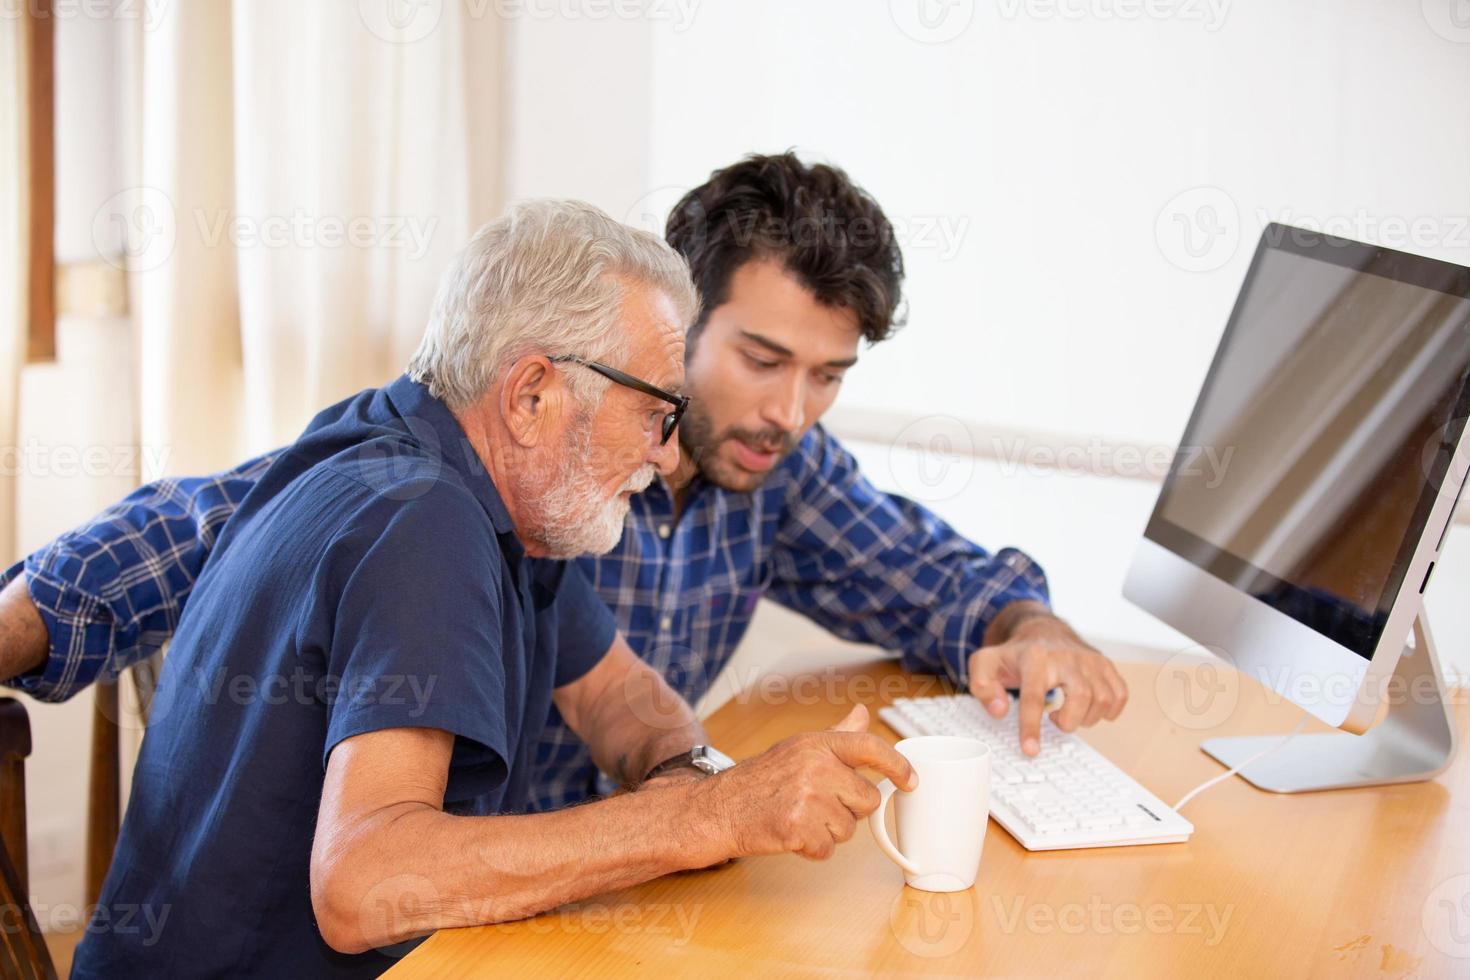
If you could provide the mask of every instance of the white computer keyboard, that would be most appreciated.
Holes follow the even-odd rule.
[[[1032,758],[1021,753],[1015,707],[1002,719],[993,719],[971,695],[900,699],[879,711],[880,718],[905,737],[933,734],[962,735],[979,739],[991,748],[992,768],[989,806],[991,815],[1028,850],[1044,850],[1165,843],[1188,840],[1194,826],[1077,736],[1059,730],[1048,717],[1042,722],[1040,754]]]

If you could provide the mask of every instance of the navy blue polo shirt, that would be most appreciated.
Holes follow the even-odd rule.
[[[316,928],[309,894],[309,860],[327,758],[336,744],[359,733],[402,727],[431,727],[454,734],[445,810],[476,815],[521,811],[528,803],[532,750],[548,716],[553,688],[574,681],[598,662],[614,640],[613,620],[575,565],[528,558],[516,538],[504,504],[457,422],[444,405],[406,377],[326,409],[273,465],[229,520],[195,587],[165,663],[115,856],[97,912],[77,953],[74,977],[245,975],[282,977],[378,975],[403,949],[348,956],[328,948]]]

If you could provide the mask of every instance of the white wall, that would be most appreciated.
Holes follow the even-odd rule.
[[[648,195],[664,201],[746,152],[789,148],[842,165],[880,200],[906,240],[911,329],[873,352],[846,385],[846,403],[903,412],[939,412],[994,422],[1171,442],[1179,433],[1263,223],[1274,218],[1321,224],[1355,236],[1470,264],[1470,185],[1463,162],[1470,157],[1470,27],[1457,36],[1426,3],[1156,0],[1168,17],[1125,20],[1106,13],[1131,7],[1126,0],[951,0],[855,4],[841,0],[703,0],[685,21],[672,4],[648,3],[644,20],[608,24],[562,18],[516,21],[514,155],[510,196],[547,192],[585,196],[617,215],[636,214]],[[946,43],[924,43],[899,26],[921,2],[965,29]],[[630,187],[629,169],[646,165],[644,183]],[[601,28],[590,58],[584,41]]]
[[[833,421],[839,433],[855,415],[948,416],[1085,449],[1094,436],[1171,447],[1181,432],[1262,226],[1276,219],[1470,264],[1470,109],[1470,25],[1454,21],[1452,0],[1394,3],[1377,0],[1155,0],[1147,5],[1120,0],[890,0],[886,3],[648,0],[633,19],[527,16],[512,23],[510,198],[546,193],[586,197],[623,219],[655,228],[681,192],[747,152],[788,149],[843,166],[883,204],[905,244],[911,324],[851,371]],[[961,491],[929,503],[987,546],[1023,545],[1050,570],[1058,603],[1091,636],[1180,647],[1188,642],[1121,600],[1122,577],[1158,488],[1152,481],[1010,471],[980,459]],[[1470,580],[1469,528],[1457,527],[1428,599],[1445,656],[1470,670],[1470,619],[1452,599]],[[917,460],[881,445],[855,446],[878,483],[910,491]]]

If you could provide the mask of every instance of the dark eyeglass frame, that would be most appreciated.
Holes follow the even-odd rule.
[[[690,404],[690,396],[673,394],[648,382],[597,361],[590,361],[571,354],[548,358],[553,363],[574,363],[587,368],[620,385],[672,404],[675,408],[663,418],[660,445],[666,445],[675,431],[680,420]]]

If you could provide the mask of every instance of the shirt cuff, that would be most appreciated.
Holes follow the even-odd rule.
[[[994,555],[980,590],[965,607],[962,614],[951,618],[946,628],[945,663],[951,679],[961,691],[969,690],[968,667],[970,656],[983,645],[985,634],[990,624],[1002,610],[1013,602],[1027,600],[1039,602],[1050,607],[1049,589],[1044,571],[1030,556],[1016,548],[1004,548]]]
[[[63,702],[97,679],[110,658],[112,649],[112,620],[110,610],[99,600],[78,590],[72,585],[41,570],[38,555],[33,555],[5,571],[7,581],[24,568],[29,594],[45,626],[49,639],[48,656],[41,667],[0,682],[4,686],[21,691],[42,702]]]

